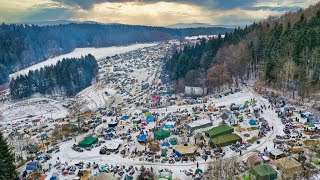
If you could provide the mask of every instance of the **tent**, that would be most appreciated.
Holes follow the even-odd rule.
[[[212,126],[212,121],[209,119],[200,119],[202,120],[193,121],[193,122],[186,125],[186,129],[190,132],[192,132],[198,129],[206,128]]]
[[[250,118],[249,123],[251,126],[257,125],[256,121],[252,119],[251,120]]]
[[[277,171],[274,169],[268,164],[262,164],[260,165],[255,166],[251,169],[251,173],[255,176],[257,180],[275,180],[277,177]]]
[[[146,112],[145,115],[147,117],[152,115],[151,112]]]
[[[112,121],[108,123],[108,127],[116,127],[118,124],[118,122]]]
[[[160,147],[159,144],[150,144],[149,147],[150,151],[151,151],[155,152],[160,151]]]
[[[147,116],[146,118],[147,122],[154,122],[154,116],[150,115],[152,116]]]
[[[216,127],[209,130],[205,132],[205,134],[206,136],[211,138],[226,134],[230,134],[230,133],[234,132],[234,129],[226,125],[222,125],[217,127]]]
[[[201,173],[203,173],[203,170],[199,168],[197,168],[195,172],[196,174]]]
[[[302,169],[302,165],[297,161],[291,157],[286,157],[276,160],[276,165],[282,172],[289,173],[301,173]]]
[[[146,142],[147,138],[147,135],[145,134],[143,134],[137,137],[139,138],[137,140],[139,143]]]
[[[175,127],[175,122],[171,122],[173,121],[169,122],[166,122],[164,126],[164,128],[169,129],[174,129]]]
[[[33,161],[28,163],[27,162],[26,169],[28,171],[32,171],[41,169],[41,164],[39,162],[35,162]]]
[[[170,143],[166,141],[164,142],[163,142],[161,146],[169,147],[170,145]]]
[[[129,118],[129,116],[122,116],[121,120],[128,120]]]
[[[280,158],[284,156],[284,152],[282,150],[276,149],[272,149],[274,150],[271,150],[269,154],[271,155],[269,156],[273,158],[276,159]]]
[[[175,138],[171,138],[170,140],[170,144],[173,145],[177,145],[178,143],[177,144],[177,139]]]
[[[176,155],[180,157],[183,156],[185,156],[194,155],[194,154],[196,151],[198,147],[193,145],[184,144],[180,144],[179,146],[175,148]]]
[[[94,144],[98,143],[98,138],[91,136],[89,136],[87,137],[81,141],[80,140],[79,146],[84,148],[89,147],[90,147]]]
[[[222,135],[217,137],[211,138],[211,140],[210,141],[212,146],[222,147],[227,146],[233,144],[237,142],[241,142],[242,140],[242,138],[236,134],[224,134],[226,135]]]
[[[155,139],[164,140],[164,139],[169,137],[170,136],[170,132],[166,131],[162,129],[159,130],[155,132],[154,133],[154,137]]]
[[[106,134],[105,133],[104,139],[106,140],[110,140],[111,139],[113,135],[110,133]]]

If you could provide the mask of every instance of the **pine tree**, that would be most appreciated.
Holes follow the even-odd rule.
[[[11,151],[4,137],[3,136],[1,132],[0,134],[0,179],[3,180],[11,180],[15,179],[16,175],[16,170],[14,154]]]

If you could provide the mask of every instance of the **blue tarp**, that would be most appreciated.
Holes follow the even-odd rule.
[[[175,151],[176,156],[181,157],[182,157],[182,154],[177,151]]]
[[[41,139],[46,139],[47,135],[48,134],[43,133],[42,135],[41,133]]]
[[[129,116],[122,116],[121,120],[125,120],[129,119]]]
[[[166,147],[170,146],[170,143],[168,142],[164,142],[163,141],[162,146],[166,146]]]
[[[147,116],[147,122],[154,122],[154,116]]]
[[[252,119],[250,119],[249,124],[253,126],[253,125],[257,125],[256,121]]]
[[[143,134],[139,136],[138,141],[142,142],[146,141],[147,137],[147,135],[145,134]]]
[[[32,162],[34,161],[27,163],[26,168],[26,170],[30,171],[37,170],[41,168],[41,166],[39,162]]]
[[[109,133],[110,134],[106,134],[104,137],[105,140],[110,140],[113,135]]]

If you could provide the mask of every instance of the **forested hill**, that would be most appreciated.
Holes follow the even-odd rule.
[[[318,90],[320,83],[320,5],[319,3],[304,10],[300,10],[296,12],[289,12],[280,17],[272,17],[242,29],[236,29],[233,33],[228,33],[224,39],[219,38],[203,42],[194,47],[186,47],[183,51],[177,52],[167,64],[167,70],[171,72],[171,76],[182,83],[190,84],[195,81],[195,78],[200,76],[204,79],[207,86],[214,90],[218,90],[223,84],[228,83],[238,84],[252,78],[258,78],[267,85],[286,91],[297,92],[303,98]]]
[[[0,25],[0,85],[8,81],[8,74],[29,66],[42,61],[50,57],[70,52],[76,48],[85,47],[104,47],[116,45],[124,45],[139,42],[146,42],[163,40],[167,40],[173,38],[183,38],[184,36],[206,34],[216,34],[230,32],[232,29],[221,28],[217,27],[209,28],[172,29],[167,28],[116,24],[109,25],[97,24],[77,24],[68,24],[53,26],[20,25],[14,24],[4,24]]]

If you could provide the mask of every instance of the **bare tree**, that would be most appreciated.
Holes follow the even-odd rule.
[[[227,68],[223,65],[216,65],[212,67],[207,71],[207,76],[206,78],[208,87],[211,89],[215,89],[219,92],[220,92],[220,88],[224,85],[228,83],[230,83],[230,74]]]
[[[212,179],[226,180],[235,179],[235,176],[237,176],[239,172],[238,171],[238,164],[236,158],[232,158],[230,159],[226,159],[222,160],[214,161],[209,165],[207,170],[205,173],[205,179],[211,180]]]
[[[77,119],[78,127],[80,130],[81,126],[81,122],[80,115],[84,112],[86,111],[87,107],[87,101],[84,99],[80,97],[75,97],[77,98],[74,98],[68,111],[70,116],[72,117],[76,117]]]

